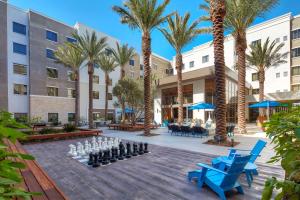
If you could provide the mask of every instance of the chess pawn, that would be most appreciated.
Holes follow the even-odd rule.
[[[110,162],[112,163],[116,162],[115,148],[113,147],[111,150],[111,155]]]
[[[144,153],[149,153],[148,148],[148,143],[144,143]]]
[[[100,165],[98,161],[98,154],[93,154],[93,158],[94,157],[92,166],[95,168],[95,167],[99,167]]]
[[[69,145],[70,151],[69,149],[68,155],[73,155],[73,145],[71,144]]]
[[[124,158],[124,148],[125,148],[122,142],[120,142],[119,147],[119,154],[118,158],[119,160],[123,160]]]
[[[104,154],[102,162],[102,165],[106,165],[109,164],[108,157],[109,157],[108,154],[109,153],[108,150],[104,150]]]
[[[132,155],[135,156],[139,155],[138,154],[138,146],[135,142],[133,145],[133,151]]]
[[[131,146],[129,142],[127,142],[126,145],[126,158],[131,158]]]
[[[143,143],[140,143],[139,145],[139,149],[138,154],[140,155],[144,154],[143,145]]]
[[[86,139],[85,143],[84,148],[87,153],[89,153],[89,143]]]
[[[92,165],[93,163],[93,155],[90,151],[89,156],[88,165]]]
[[[97,138],[98,143],[101,143],[102,142],[102,138],[100,137]]]
[[[103,151],[99,150],[98,153],[98,159],[99,163],[102,163],[103,159]]]

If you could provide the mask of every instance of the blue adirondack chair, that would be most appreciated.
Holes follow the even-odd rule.
[[[245,167],[244,171],[246,175],[247,181],[250,188],[253,180],[253,175],[258,175],[257,167],[254,162],[255,162],[258,157],[259,157],[261,152],[266,145],[268,143],[262,140],[258,140],[256,144],[251,151],[249,150],[237,149],[231,148],[228,156],[221,156],[213,159],[212,161],[212,165],[217,168],[221,170],[223,170],[227,167],[231,165],[232,162],[235,155],[237,155],[237,151],[250,151],[249,155],[251,156],[249,161]]]
[[[228,169],[226,172],[210,166],[200,163],[196,164],[201,167],[202,167],[202,170],[198,170],[192,171],[188,173],[188,180],[191,181],[196,178],[198,182],[197,184],[201,189],[204,183],[205,184],[210,187],[213,191],[217,193],[222,200],[226,200],[225,192],[231,190],[235,188],[239,193],[244,194],[242,187],[238,181],[239,176],[242,174],[245,166],[248,162],[250,158],[250,155],[244,156],[236,155],[233,160],[232,164]]]

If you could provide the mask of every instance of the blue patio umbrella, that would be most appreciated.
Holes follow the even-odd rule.
[[[213,104],[202,102],[203,103],[198,103],[193,105],[189,107],[189,110],[196,110],[205,109],[203,110],[208,109],[215,109],[215,106]]]
[[[269,108],[272,107],[276,107],[281,106],[281,103],[280,103],[276,101],[265,100],[265,101],[260,102],[249,106],[249,108],[267,108],[267,113],[268,111],[267,117],[268,115],[268,122],[269,120],[269,115],[270,113]]]
[[[129,108],[125,108],[125,113],[130,113],[130,114],[135,112],[133,109]]]

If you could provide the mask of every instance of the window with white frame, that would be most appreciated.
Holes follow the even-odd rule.
[[[189,67],[192,68],[194,67],[194,61],[192,61],[189,63]]]
[[[280,73],[276,73],[276,78],[280,78]]]
[[[202,56],[202,63],[206,63],[209,62],[209,55],[204,55],[206,56]]]
[[[15,63],[13,65],[13,72],[14,74],[23,75],[27,75],[27,69],[26,65]]]
[[[21,84],[14,84],[14,94],[21,95],[27,95],[27,85]]]
[[[70,98],[76,98],[76,90],[72,88],[68,88],[67,91],[69,99]]]

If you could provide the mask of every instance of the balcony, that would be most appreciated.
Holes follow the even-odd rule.
[[[300,75],[295,75],[293,76],[292,77],[291,84],[300,84]]]

